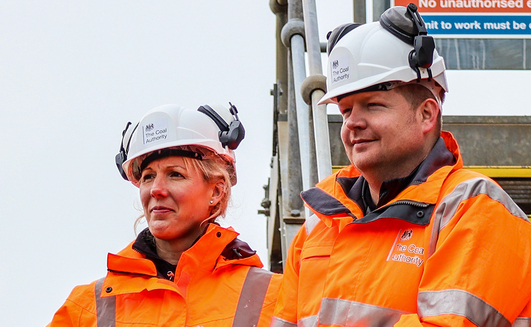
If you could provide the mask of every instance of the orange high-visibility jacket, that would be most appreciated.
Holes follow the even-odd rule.
[[[156,268],[152,261],[132,249],[132,244],[116,255],[108,254],[108,273],[106,277],[90,284],[75,287],[63,306],[58,310],[49,326],[53,327],[66,326],[98,327],[103,326],[127,327],[142,326],[195,326],[199,327],[250,326],[268,326],[274,309],[282,276],[262,269],[262,263],[256,254],[243,259],[228,259],[220,254],[238,235],[233,229],[210,224],[206,233],[189,249],[182,254],[176,269],[174,281],[158,278]]]
[[[362,177],[351,165],[322,181],[316,187],[302,193],[302,198],[314,214],[305,223],[292,242],[285,267],[282,286],[271,327],[305,326],[372,326],[376,327],[395,326],[504,326],[531,326],[531,225],[526,216],[500,187],[490,179],[478,173],[463,169],[457,143],[450,133],[444,132],[435,147],[419,167],[407,187],[386,204],[365,215],[354,199],[360,199]]]

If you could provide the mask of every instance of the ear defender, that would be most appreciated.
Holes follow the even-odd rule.
[[[412,17],[418,31],[418,35],[414,39],[414,50],[411,51],[409,55],[409,64],[417,73],[417,79],[420,80],[420,72],[418,67],[420,67],[428,69],[429,79],[433,78],[430,68],[433,62],[433,54],[435,47],[435,43],[433,37],[427,35],[427,31],[423,20],[417,10],[417,6],[411,3],[407,7],[407,11]]]
[[[242,124],[237,115],[238,112],[236,107],[230,102],[230,107],[229,111],[235,119],[229,124],[211,107],[207,105],[200,106],[197,110],[203,113],[212,119],[216,124],[220,130],[218,134],[219,140],[223,146],[223,147],[227,147],[232,150],[235,150],[243,139],[245,135],[245,130]]]
[[[380,22],[381,26],[389,32],[408,44],[412,45],[414,49],[409,54],[408,61],[411,68],[416,72],[418,82],[421,78],[420,68],[424,68],[428,70],[429,79],[432,79],[432,73],[430,68],[433,62],[433,56],[435,48],[435,43],[433,37],[427,35],[427,30],[424,22],[418,11],[416,4],[410,3],[404,10],[403,7],[395,7],[381,15]]]
[[[134,128],[130,129],[130,126],[133,124],[129,121],[122,133],[122,140],[120,145],[120,149],[119,153],[115,157],[115,162],[118,169],[122,177],[127,181],[128,181],[127,175],[123,169],[122,164],[126,161],[132,136],[134,132],[138,126],[138,122]],[[130,133],[128,134],[129,129]]]

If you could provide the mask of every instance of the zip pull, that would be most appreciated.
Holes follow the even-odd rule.
[[[171,281],[173,281],[175,276],[173,271],[168,271],[167,274],[168,279]]]

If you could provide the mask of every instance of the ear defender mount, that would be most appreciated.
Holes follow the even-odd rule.
[[[122,140],[119,153],[115,157],[115,162],[118,169],[122,177],[128,182],[128,179],[126,174],[122,167],[123,163],[127,160],[127,157],[132,136],[134,132],[138,126],[138,122],[130,131],[131,122],[128,122],[125,128],[122,133]]]
[[[200,106],[197,110],[203,113],[212,119],[216,124],[220,130],[218,134],[219,136],[219,140],[223,146],[223,147],[227,147],[232,150],[235,150],[243,139],[245,135],[245,130],[242,124],[237,115],[238,112],[236,107],[231,103],[229,101],[230,107],[229,112],[233,115],[234,119],[229,125],[212,107],[206,105]]]
[[[401,7],[395,7],[382,14],[380,21],[381,26],[394,35],[403,41],[415,47],[409,54],[408,60],[410,67],[417,73],[417,81],[420,81],[421,77],[420,68],[426,68],[430,79],[432,78],[432,73],[430,68],[433,62],[433,56],[435,48],[435,43],[433,37],[427,35],[427,30],[424,22],[415,4],[411,3],[402,12]]]
[[[414,39],[414,50],[409,53],[409,64],[417,72],[417,79],[420,80],[420,72],[418,67],[420,67],[428,69],[429,79],[433,78],[430,68],[433,62],[433,53],[435,49],[435,43],[432,36],[428,36],[424,21],[417,10],[417,6],[411,3],[407,7],[407,12],[411,15],[418,30],[418,35]]]

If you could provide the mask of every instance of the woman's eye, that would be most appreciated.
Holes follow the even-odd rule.
[[[145,174],[141,176],[141,181],[144,182],[148,181],[154,178],[154,174]]]
[[[170,175],[170,177],[178,178],[183,177],[183,175],[177,172],[171,172]]]

